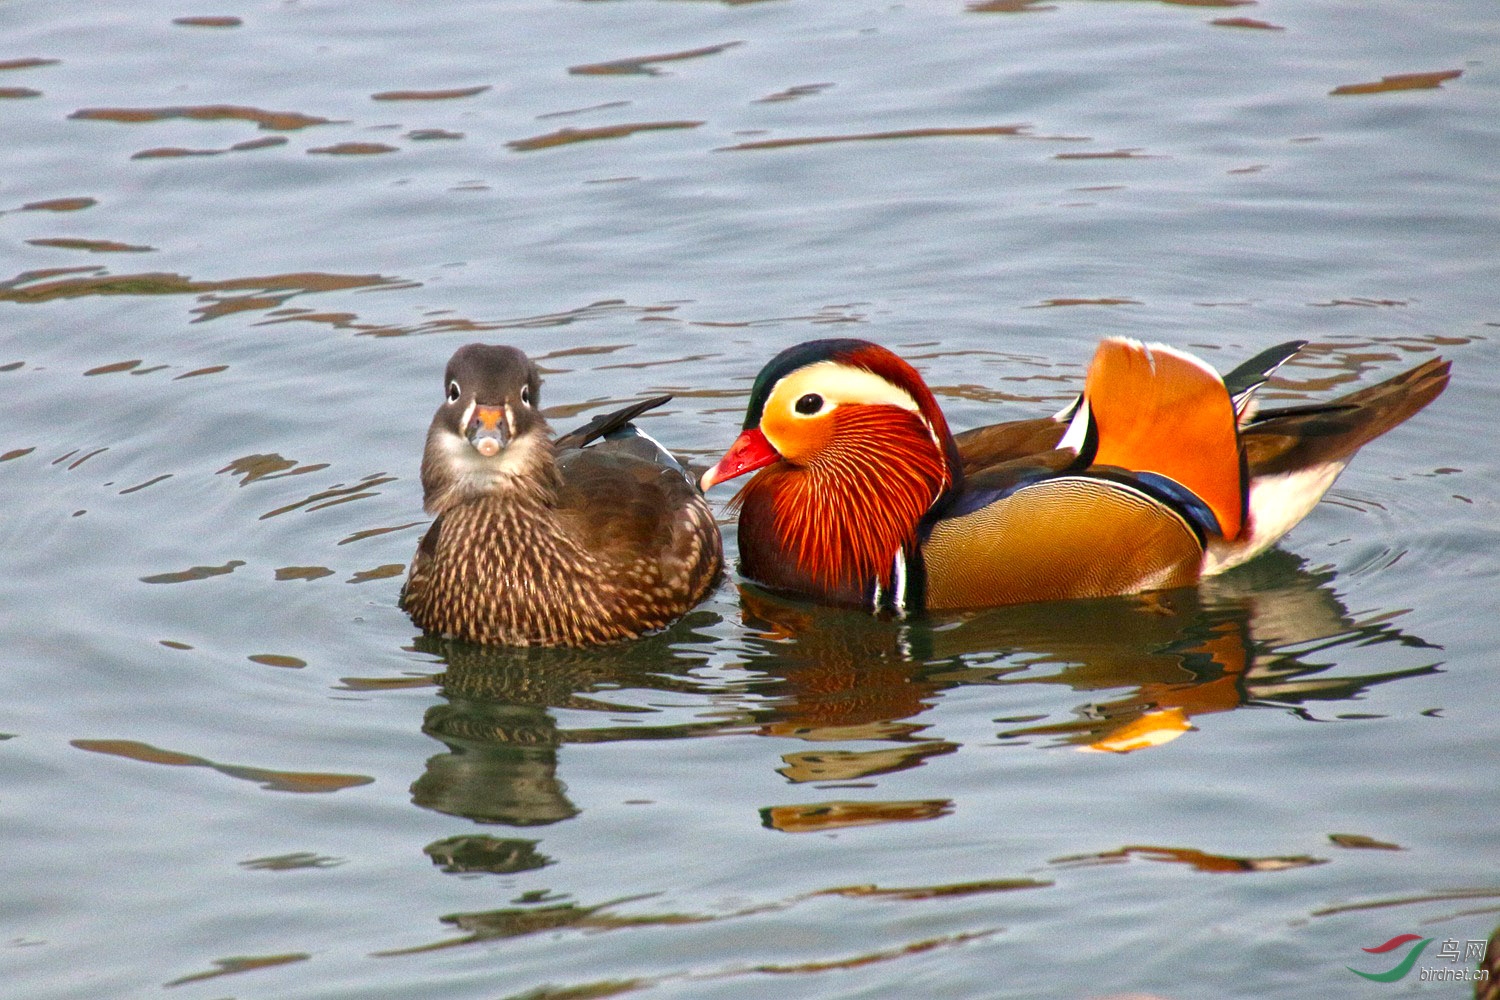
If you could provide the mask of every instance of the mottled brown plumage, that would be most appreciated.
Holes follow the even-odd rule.
[[[539,409],[540,380],[534,365],[515,348],[473,344],[456,351],[445,374],[446,397],[430,425],[422,466],[425,508],[437,517],[416,550],[402,598],[403,606],[424,631],[482,643],[521,645],[587,645],[633,638],[669,624],[704,597],[722,569],[720,532],[699,490],[655,443],[634,434],[629,419],[669,399],[663,396],[599,418],[554,442]]]

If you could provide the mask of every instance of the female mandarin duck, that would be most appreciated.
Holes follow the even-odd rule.
[[[423,630],[481,643],[578,646],[632,638],[669,624],[699,601],[718,577],[722,563],[721,538],[711,510],[676,460],[630,424],[632,418],[671,399],[664,395],[595,419],[555,441],[541,412],[539,372],[522,352],[511,347],[470,344],[454,353],[444,376],[445,396],[430,425],[421,468],[425,510],[437,516],[417,548],[402,595],[402,605]]]
[[[1255,412],[1251,396],[1304,342],[1273,347],[1222,378],[1202,360],[1169,347],[1109,338],[1097,348],[1080,398],[1056,417],[993,425],[953,436],[932,393],[911,366],[883,347],[860,340],[822,340],[784,350],[761,371],[753,387],[743,432],[720,462],[701,478],[702,489],[756,471],[732,503],[740,505],[739,549],[742,575],[769,588],[831,603],[897,612],[980,607],[1122,594],[1187,585],[1245,562],[1273,544],[1312,509],[1359,448],[1421,410],[1447,386],[1449,364],[1438,359],[1329,403]]]

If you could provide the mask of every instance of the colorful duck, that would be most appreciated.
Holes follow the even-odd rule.
[[[470,344],[453,354],[444,377],[445,395],[430,424],[421,469],[425,510],[437,516],[417,548],[402,595],[402,606],[425,631],[480,643],[580,646],[631,638],[667,625],[699,601],[718,578],[722,563],[721,536],[707,503],[680,464],[629,421],[671,399],[660,396],[599,417],[554,441],[540,409],[541,376],[525,354],[513,347]]]
[[[1444,391],[1450,365],[1437,357],[1386,381],[1326,403],[1257,411],[1253,393],[1306,343],[1290,342],[1267,350],[1224,376],[1191,354],[1163,345],[1108,338],[1096,349],[1080,398],[1055,417],[992,425],[953,436],[935,398],[915,369],[884,347],[860,340],[834,339],[797,345],[772,358],[754,382],[743,431],[722,459],[701,478],[702,489],[754,471],[738,495],[740,572],[773,591],[896,614],[1104,596],[1184,586],[1243,563],[1272,545],[1310,512],[1360,447],[1411,417]]]

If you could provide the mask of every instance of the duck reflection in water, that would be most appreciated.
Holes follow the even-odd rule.
[[[931,728],[939,718],[928,713],[947,690],[968,686],[1062,685],[1087,697],[1065,716],[1005,716],[1005,698],[995,694],[1000,739],[1123,753],[1159,745],[1192,730],[1194,718],[1244,707],[1276,707],[1308,719],[1334,715],[1316,706],[1347,702],[1376,685],[1436,671],[1435,646],[1396,627],[1393,613],[1350,614],[1333,588],[1333,572],[1308,570],[1300,557],[1275,549],[1248,566],[1196,587],[1125,597],[993,609],[969,615],[904,622],[878,620],[861,611],[823,607],[777,598],[748,586],[741,589],[743,625],[731,657],[747,674],[731,684],[694,675],[722,641],[702,630],[718,616],[701,609],[667,631],[632,644],[594,649],[509,649],[422,638],[416,648],[443,658],[445,669],[436,676],[444,701],[428,709],[422,730],[446,745],[411,787],[416,805],[486,824],[532,827],[558,823],[579,813],[558,773],[558,749],[567,744],[694,737],[750,731],[804,742],[809,749],[781,755],[779,771],[792,784],[858,781],[914,767],[960,747]],[[818,829],[841,825],[936,818],[952,803],[926,801],[820,804],[816,807],[772,806],[762,812],[763,821],[779,829]],[[713,708],[668,720],[621,691],[668,691],[700,700],[731,693]],[[1375,647],[1397,646],[1412,665],[1376,672],[1354,672],[1353,660],[1392,662]],[[586,712],[600,724],[568,728],[558,723],[556,709]]]
[[[895,745],[873,751],[789,754],[782,773],[794,781],[850,780],[903,769],[957,747],[928,732],[921,715],[946,689],[969,685],[1058,684],[1082,693],[1109,692],[1106,700],[1080,703],[1070,719],[1017,718],[997,735],[1004,740],[1046,739],[1089,749],[1123,752],[1159,745],[1189,731],[1193,717],[1245,707],[1281,707],[1305,718],[1315,718],[1314,703],[1347,701],[1377,684],[1434,672],[1430,644],[1393,626],[1393,614],[1351,615],[1332,588],[1332,571],[1310,572],[1298,556],[1276,549],[1246,567],[1196,587],[1108,599],[1025,605],[910,623],[873,620],[862,611],[831,609],[787,601],[746,585],[742,590],[745,623],[753,635],[748,665],[767,676],[758,693],[776,696],[754,715],[765,734],[812,741],[881,740]],[[1340,650],[1362,650],[1385,642],[1422,650],[1423,664],[1380,673],[1354,674],[1339,670]]]
[[[686,675],[707,658],[682,649],[706,638],[693,632],[694,623],[718,618],[699,611],[664,632],[630,644],[592,648],[515,648],[484,646],[423,636],[417,640],[416,649],[442,658],[445,669],[435,677],[445,701],[427,709],[422,731],[445,744],[448,750],[429,759],[424,773],[411,786],[413,801],[419,806],[481,823],[525,827],[548,825],[577,816],[578,808],[568,799],[565,785],[557,775],[557,753],[563,744],[694,735],[699,729],[714,730],[718,723],[662,727],[619,725],[582,729],[562,729],[551,709],[569,709],[620,716],[651,713],[651,709],[609,701],[607,692],[625,688],[699,693],[702,688]]]

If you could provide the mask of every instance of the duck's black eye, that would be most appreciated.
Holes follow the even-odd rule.
[[[447,391],[447,400],[451,403],[456,403],[459,399],[461,395],[461,391],[459,385],[455,379],[449,383]]]
[[[520,397],[521,402],[526,405],[530,405],[531,397],[529,385],[524,385],[521,390]]]
[[[799,414],[808,415],[815,414],[821,410],[824,404],[823,397],[815,393],[808,393],[799,398],[795,404],[795,409]]]

